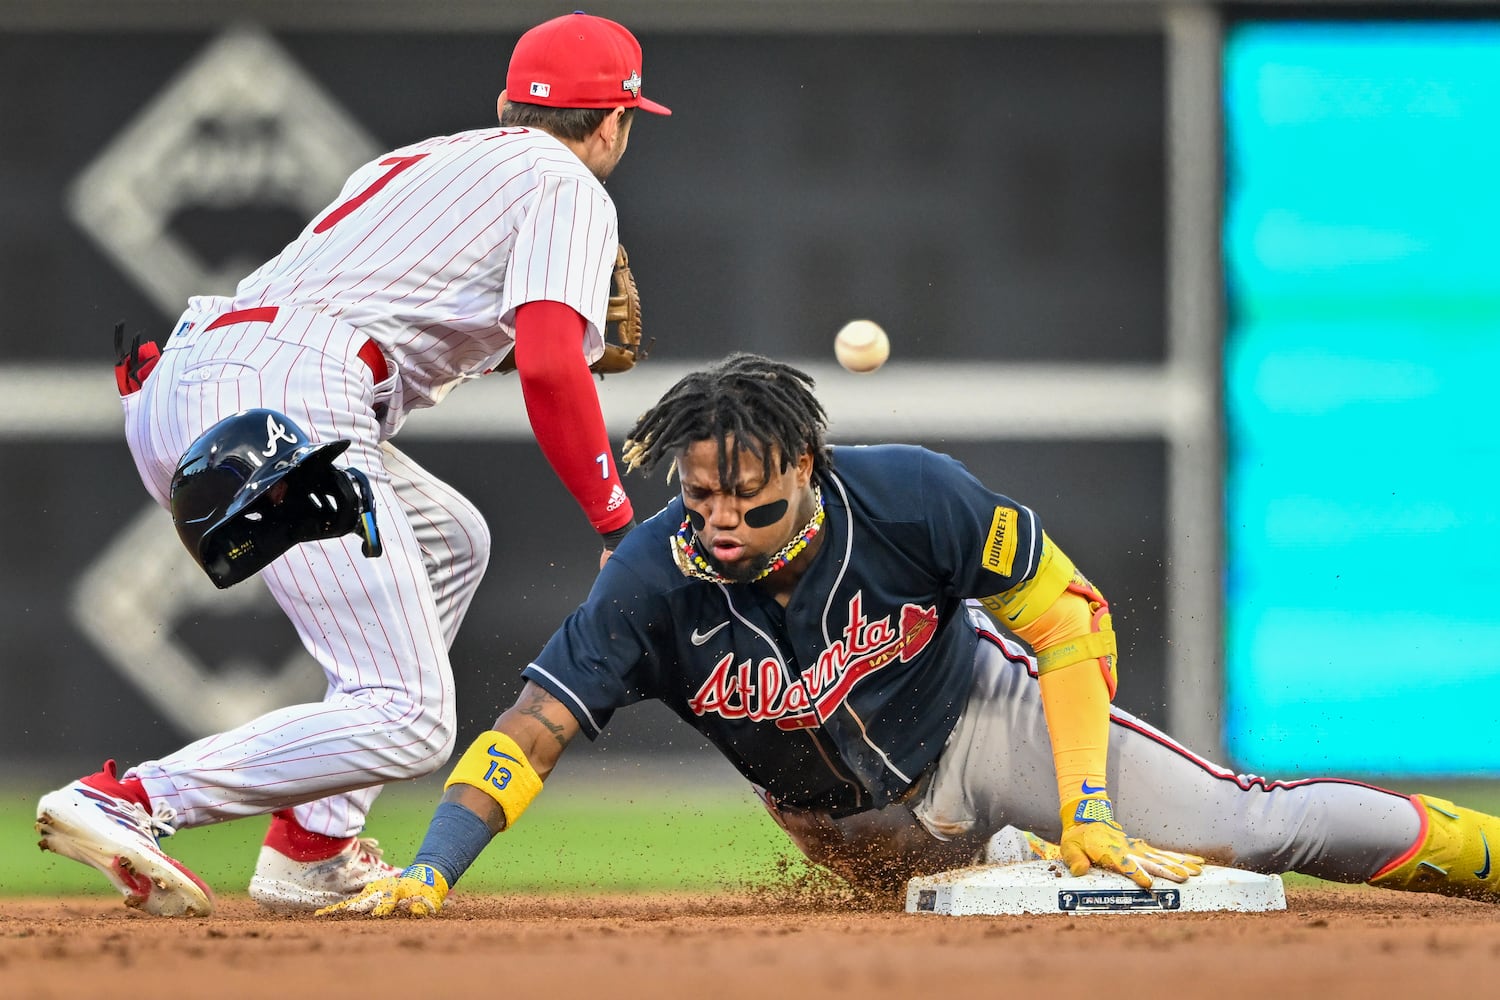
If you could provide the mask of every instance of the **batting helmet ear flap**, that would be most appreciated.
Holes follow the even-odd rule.
[[[380,557],[383,553],[383,545],[380,539],[376,516],[374,495],[367,476],[360,470],[351,467],[344,470],[356,487],[360,504],[359,524],[358,529],[362,539],[361,553],[368,558]]]

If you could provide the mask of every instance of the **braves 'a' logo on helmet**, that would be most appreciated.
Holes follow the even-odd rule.
[[[299,444],[299,438],[287,431],[287,424],[291,421],[280,422],[277,414],[273,411],[267,411],[266,422],[267,443],[266,447],[261,453],[267,457],[274,456],[279,449],[277,441],[284,442],[291,445]]]

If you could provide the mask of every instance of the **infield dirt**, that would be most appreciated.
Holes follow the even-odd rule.
[[[1141,914],[1040,917],[951,917],[908,915],[896,907],[862,907],[845,900],[768,900],[759,894],[702,896],[492,897],[456,893],[441,917],[422,920],[272,918],[244,898],[221,899],[217,915],[196,921],[147,917],[106,898],[0,899],[0,993],[11,1000],[142,995],[239,998],[465,998],[469,997],[692,998],[932,998],[1101,996],[1111,998],[1205,997],[1213,1000],[1480,995],[1500,980],[1500,908],[1479,903],[1371,890],[1288,889],[1288,910],[1269,914]]]

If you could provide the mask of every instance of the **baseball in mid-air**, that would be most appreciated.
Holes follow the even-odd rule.
[[[886,362],[890,350],[889,339],[881,326],[869,319],[856,319],[845,324],[838,332],[834,341],[834,350],[838,361],[847,370],[857,373],[867,373],[876,370]]]

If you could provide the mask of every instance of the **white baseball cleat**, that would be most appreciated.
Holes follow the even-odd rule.
[[[174,832],[175,811],[160,806],[151,814],[134,802],[109,795],[76,780],[64,788],[46,794],[40,799],[35,829],[41,836],[39,847],[98,869],[124,895],[126,905],[159,916],[209,916],[215,907],[212,892],[194,873],[162,851],[157,838]]]
[[[249,886],[249,896],[262,906],[277,913],[311,912],[356,896],[370,883],[380,879],[400,875],[401,869],[384,862],[377,840],[355,836],[342,851],[330,858],[314,861],[298,861],[269,845],[262,845],[256,869]]]

